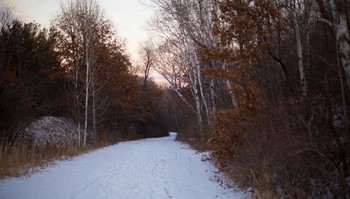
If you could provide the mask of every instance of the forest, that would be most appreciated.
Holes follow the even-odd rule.
[[[164,135],[170,130],[179,132],[178,138],[196,147],[201,146],[212,152],[210,158],[227,177],[242,190],[251,190],[255,198],[350,198],[350,134],[349,130],[350,78],[350,0],[151,0],[155,15],[149,23],[153,33],[149,41],[143,43],[140,52],[143,62],[138,66],[132,66],[123,43],[114,30],[113,24],[104,15],[95,0],[76,0],[63,4],[51,27],[47,30],[34,23],[24,23],[13,18],[10,9],[3,9],[0,14],[0,112],[1,116],[0,131],[2,162],[6,162],[6,154],[12,154],[24,141],[19,142],[24,127],[33,120],[41,116],[57,116],[71,118],[77,126],[78,141],[73,145],[79,149],[100,143],[112,143],[123,138],[151,137]],[[160,86],[150,78],[150,71],[156,71],[164,77],[169,86]]]
[[[171,125],[165,126],[171,97],[166,88],[158,85],[152,80],[137,74],[132,66],[124,44],[117,34],[111,21],[106,18],[96,1],[82,1],[70,1],[61,5],[60,11],[49,29],[43,28],[36,22],[25,23],[15,18],[14,9],[10,6],[1,7],[0,55],[0,137],[1,177],[8,175],[19,175],[23,173],[21,166],[31,164],[40,164],[45,160],[67,155],[73,155],[83,151],[124,140],[149,137],[157,137],[166,135]],[[74,123],[77,138],[66,143],[62,146],[58,146],[48,143],[44,146],[36,146],[34,137],[26,136],[26,127],[37,120],[47,116],[62,118],[67,118]],[[137,70],[142,71],[144,66],[139,66]],[[17,168],[14,173],[11,168]]]

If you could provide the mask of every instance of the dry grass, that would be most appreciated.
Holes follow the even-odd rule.
[[[125,137],[119,136],[119,140],[114,142],[106,141],[109,139],[102,139],[97,143],[84,148],[78,147],[76,143],[67,144],[64,146],[57,146],[51,145],[39,147],[32,144],[33,143],[28,142],[19,143],[12,147],[0,146],[0,179],[3,179],[7,177],[17,177],[25,175],[29,175],[41,169],[53,164],[58,160],[68,159],[78,155],[92,151],[122,141],[127,141],[141,139],[145,137],[135,133],[131,133],[123,136]],[[195,150],[202,152],[211,150],[206,139],[193,138],[193,135],[179,134],[177,140],[190,145]],[[114,137],[113,140],[117,140]]]
[[[208,140],[205,138],[198,138],[194,136],[189,134],[179,133],[177,134],[176,140],[184,143],[189,145],[189,146],[195,150],[199,151],[200,152],[204,152],[212,150],[212,149],[209,144]]]
[[[96,149],[101,148],[107,145],[105,142],[99,142],[99,143],[84,148],[80,148],[75,144],[69,144],[65,146],[49,146],[43,147],[33,146],[30,144],[21,144],[17,146],[12,147],[11,149],[7,149],[7,147],[2,147],[0,150],[0,179],[8,177],[17,177],[30,174],[40,169],[48,166],[53,164],[57,160],[61,160],[70,158]]]

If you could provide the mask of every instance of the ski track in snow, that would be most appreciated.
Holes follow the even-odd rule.
[[[136,141],[124,142],[95,151],[69,160],[57,162],[54,166],[42,170],[28,177],[12,178],[0,181],[0,199],[34,198],[37,199],[59,198],[76,199],[80,198],[84,199],[88,198],[123,199],[212,199],[216,198],[229,199],[239,199],[248,197],[245,194],[221,187],[218,183],[210,180],[213,177],[215,169],[210,163],[201,161],[202,156],[191,149],[186,145],[174,141],[174,135],[162,138],[155,138]]]

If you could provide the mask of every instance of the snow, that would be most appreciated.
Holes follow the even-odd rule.
[[[43,199],[50,198],[105,198],[128,199],[163,199],[167,198],[180,199],[192,199],[196,198],[205,199],[221,198],[224,199],[234,199],[249,198],[244,193],[236,192],[231,189],[225,189],[213,180],[215,167],[207,161],[203,162],[202,159],[203,154],[198,153],[187,146],[174,140],[176,134],[171,133],[169,137],[148,139],[136,141],[125,142],[111,146],[86,154],[77,157],[71,160],[57,162],[54,166],[44,169],[30,176],[0,180],[0,198],[4,199],[29,198]]]
[[[60,117],[45,116],[37,119],[25,128],[24,133],[24,139],[33,139],[35,144],[41,146],[45,146],[49,144],[62,145],[69,144],[69,142],[74,142],[77,140],[77,136],[76,127],[72,121],[66,118]]]

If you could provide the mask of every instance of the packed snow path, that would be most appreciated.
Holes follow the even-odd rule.
[[[80,156],[73,159],[56,163],[55,166],[45,169],[28,177],[13,178],[0,181],[0,198],[4,199],[29,198],[41,199],[56,198],[80,198],[84,199],[88,198],[139,199],[204,199],[225,198],[223,199],[245,198],[243,194],[222,188],[219,184],[212,180],[214,168],[210,163],[201,161],[202,155],[197,153],[186,145],[174,141],[174,135],[168,137],[127,142],[104,148],[91,153]]]

